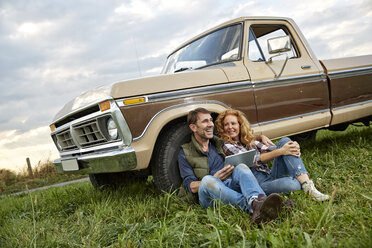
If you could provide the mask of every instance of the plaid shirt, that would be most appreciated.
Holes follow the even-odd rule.
[[[258,141],[254,141],[254,147],[256,150],[256,152],[254,160],[254,166],[253,168],[254,170],[263,172],[267,174],[270,174],[270,170],[267,164],[263,163],[260,158],[260,154],[265,152],[269,152],[275,150],[276,146],[275,145],[269,146],[267,146],[263,143]],[[246,151],[248,151],[250,148],[240,142],[233,141],[235,142],[233,143],[225,142],[223,148],[224,151],[226,155],[231,155],[240,153]]]

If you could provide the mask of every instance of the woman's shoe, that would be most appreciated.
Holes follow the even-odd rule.
[[[309,195],[314,199],[320,201],[324,201],[329,199],[330,198],[329,195],[324,194],[320,192],[316,189],[312,180],[310,180],[302,184],[302,189]]]

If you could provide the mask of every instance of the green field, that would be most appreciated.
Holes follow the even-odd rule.
[[[372,179],[371,175],[372,163],[372,127],[349,127],[345,132],[333,132],[325,130],[318,132],[316,141],[303,143],[301,152],[306,166],[316,185],[321,191],[332,195],[332,200],[324,203],[315,202],[301,191],[292,193],[284,197],[295,201],[294,211],[284,213],[276,220],[260,226],[250,223],[250,215],[227,205],[220,205],[215,208],[203,209],[199,205],[183,202],[173,194],[157,192],[151,177],[145,182],[137,182],[115,190],[100,191],[93,188],[89,182],[79,183],[17,196],[8,196],[0,199],[0,247],[169,247],[372,247]]]

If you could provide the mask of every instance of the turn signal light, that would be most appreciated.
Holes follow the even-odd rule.
[[[51,126],[50,124],[50,128],[51,132],[54,132],[56,127],[55,126],[53,123]]]
[[[107,101],[102,102],[99,104],[101,112],[103,112],[110,109],[111,105],[110,107],[110,101],[106,100]]]
[[[137,104],[146,102],[146,98],[144,97],[141,97],[137,98],[127,99],[123,100],[123,104],[126,105]]]

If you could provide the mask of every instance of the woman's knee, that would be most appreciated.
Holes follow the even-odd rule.
[[[280,139],[277,146],[280,147],[281,147],[285,144],[291,141],[291,139],[287,137],[284,137]]]

